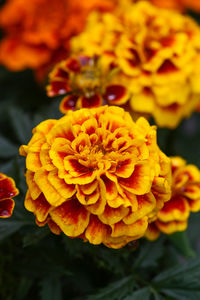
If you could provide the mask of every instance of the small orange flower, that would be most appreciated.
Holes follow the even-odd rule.
[[[2,173],[0,173],[0,218],[8,218],[12,215],[15,204],[14,200],[10,197],[15,197],[19,192],[15,185],[15,183],[13,179],[9,177]]]
[[[71,1],[67,0],[31,0],[27,2],[26,0],[7,0],[5,4],[1,9],[0,14],[0,25],[5,33],[3,39],[0,44],[0,62],[5,65],[8,69],[16,71],[22,70],[26,68],[30,68],[45,73],[57,61],[66,57],[69,50],[69,41],[70,37],[82,31],[89,12],[96,9],[102,11],[113,10],[114,2],[110,0],[86,0],[88,1],[75,0]]]
[[[50,75],[50,82],[47,88],[47,92],[48,96],[52,97],[69,93],[64,97],[60,105],[61,112],[65,114],[69,110],[75,110],[81,108],[88,108],[97,107],[107,103],[118,104],[126,103],[129,97],[125,87],[119,84],[117,85],[114,84],[108,85],[112,78],[112,72],[115,73],[115,66],[112,62],[105,71],[101,64],[101,59],[96,56],[91,57],[82,55],[73,58],[69,58],[56,65]]]
[[[47,120],[38,125],[34,130],[32,139],[27,146],[21,146],[20,154],[26,156],[26,178],[28,189],[24,207],[35,214],[37,225],[42,226],[47,223],[52,231],[57,234],[63,231],[68,237],[79,237],[93,244],[98,244],[102,243],[111,248],[120,248],[130,241],[135,240],[143,236],[148,226],[148,222],[154,218],[157,212],[171,196],[171,173],[170,160],[158,148],[156,138],[156,128],[150,125],[144,118],[140,118],[136,123],[131,119],[130,115],[121,108],[110,106],[103,106],[98,108],[69,111],[67,115],[59,120]]]
[[[122,4],[112,13],[99,14],[95,12],[90,15],[86,28],[80,35],[72,38],[71,43],[72,52],[78,54],[83,53],[90,56],[97,55],[103,58],[105,66],[113,62],[118,69],[118,73],[112,79],[112,84],[118,84],[123,85],[126,89],[126,101],[131,110],[139,114],[146,114],[153,116],[158,126],[164,127],[175,128],[180,123],[182,119],[189,116],[195,110],[200,98],[200,28],[191,18],[166,9],[159,9],[148,2],[140,1],[134,4],[122,1]]]
[[[179,157],[171,157],[172,165],[172,198],[166,203],[165,203],[163,208],[158,212],[156,221],[150,224],[146,233],[147,238],[151,240],[155,240],[159,236],[160,232],[167,234],[173,233],[177,231],[184,231],[187,227],[188,219],[191,212],[195,212],[200,211],[200,172],[196,166],[192,165],[186,165],[185,161]]]

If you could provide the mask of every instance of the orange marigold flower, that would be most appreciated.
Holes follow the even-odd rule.
[[[112,84],[120,84],[125,86],[129,95],[129,104],[132,110],[138,113],[152,115],[158,125],[172,128],[176,127],[183,118],[189,116],[196,107],[200,97],[200,28],[191,18],[180,14],[176,12],[158,8],[147,2],[140,2],[132,4],[127,1],[117,8],[113,14],[107,13],[101,15],[97,13],[92,13],[89,18],[85,31],[71,40],[72,51],[79,54],[103,56],[105,66],[113,61],[120,71],[112,79]]]
[[[160,231],[166,234],[171,234],[178,231],[184,231],[187,227],[188,219],[190,215],[190,212],[195,212],[200,211],[200,171],[196,166],[192,165],[187,165],[183,159],[179,157],[171,157],[172,165],[172,198],[166,203],[165,203],[163,208],[158,212],[156,221],[150,224],[146,233],[147,238],[151,240],[155,240],[160,235]]]
[[[157,0],[150,0],[153,4],[157,6],[162,8],[175,9],[183,11],[183,10],[190,9],[195,11],[200,12],[200,1],[198,0],[161,0],[163,1]]]
[[[33,132],[33,136],[28,145],[20,147],[20,154],[26,156],[26,178],[28,190],[25,202],[25,207],[36,215],[36,222],[40,227],[47,223],[54,234],[62,232],[70,237],[79,237],[93,244],[98,244],[102,243],[111,248],[119,248],[131,241],[143,236],[147,228],[149,220],[153,219],[158,211],[171,196],[171,174],[170,159],[165,156],[157,146],[155,126],[151,126],[143,117],[135,123],[127,112],[118,107],[109,106],[103,106],[98,108],[86,109],[71,111],[59,120],[47,120],[38,125]]]
[[[90,57],[81,55],[83,56],[72,57],[56,65],[51,73],[49,77],[50,81],[49,85],[47,87],[47,94],[51,97],[68,94],[61,102],[60,107],[61,112],[65,114],[69,110],[75,110],[81,108],[88,108],[97,107],[107,103],[118,104],[122,104],[127,102],[129,95],[123,85],[109,84],[115,72],[115,66],[112,62],[105,71],[100,58],[97,56]]]
[[[14,199],[13,201],[12,197],[15,197],[19,192],[15,185],[15,183],[13,179],[9,177],[2,173],[0,173],[0,218],[8,218],[12,215],[15,204]]]
[[[75,0],[71,1],[67,0],[32,0],[27,2],[26,0],[7,0],[5,5],[1,8],[0,15],[0,24],[5,34],[3,39],[0,44],[0,62],[10,69],[16,71],[28,68],[41,71],[48,70],[54,62],[66,57],[69,49],[69,41],[70,37],[82,31],[88,14],[93,10],[107,11],[113,9],[114,2],[110,0],[86,0],[88,1]]]

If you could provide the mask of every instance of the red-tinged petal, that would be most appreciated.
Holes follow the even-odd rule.
[[[35,173],[34,178],[36,183],[40,189],[43,193],[48,202],[53,206],[58,206],[65,202],[66,199],[59,194],[57,190],[57,189],[54,188],[50,182],[49,183],[48,176],[49,172],[42,168]]]
[[[138,208],[138,210],[134,212],[131,212],[130,210],[130,214],[126,216],[123,220],[125,224],[131,224],[144,217],[144,216],[148,216],[154,209],[156,204],[156,200],[152,193],[148,193],[148,194],[137,196]]]
[[[200,183],[190,183],[186,185],[187,186],[182,187],[180,192],[182,192],[182,195],[186,196],[188,199],[195,200],[200,198]]]
[[[88,195],[92,194],[96,189],[98,185],[98,181],[96,180],[94,180],[94,181],[88,184],[82,185],[79,186],[79,187],[83,194]]]
[[[64,114],[66,114],[69,110],[73,110],[73,112],[76,108],[78,99],[79,99],[79,96],[73,95],[69,95],[62,99],[62,100],[59,107],[60,111]]]
[[[12,216],[10,215],[12,215],[15,204],[14,200],[12,199],[5,199],[1,201],[0,202],[0,218],[8,218]]]
[[[118,191],[116,187],[116,184],[107,177],[108,176],[102,175],[101,178],[104,184],[105,184],[106,192],[106,197],[107,201],[108,201],[112,200],[116,198],[118,194]]]
[[[47,222],[50,229],[54,234],[58,235],[62,232],[60,228],[55,222],[50,219],[48,222]]]
[[[174,221],[168,222],[164,223],[166,222],[162,222],[158,220],[154,223],[156,223],[156,225],[160,231],[166,234],[171,234],[178,231],[185,231],[187,227],[187,220],[185,221]]]
[[[92,182],[96,179],[97,175],[97,172],[96,171],[92,172],[94,171],[88,171],[88,173],[86,173],[77,177],[74,177],[70,175],[70,176],[66,174],[64,177],[65,182],[68,184],[78,184],[82,185],[84,184],[88,184]]]
[[[51,81],[49,86],[47,86],[47,95],[50,97],[58,96],[59,95],[63,95],[70,91],[70,89],[68,83],[69,82],[58,80],[53,80]]]
[[[76,191],[75,189],[75,185],[73,184],[70,185],[65,182],[64,180],[59,178],[58,175],[58,171],[56,170],[52,170],[54,171],[50,171],[48,175],[48,179],[51,184],[65,200],[69,199],[74,195]]]
[[[143,217],[145,218],[139,220],[132,224],[128,225],[127,225],[121,221],[120,222],[113,225],[112,226],[112,232],[111,236],[113,237],[128,236],[133,237],[133,239],[137,239],[143,236],[148,226],[148,219],[147,217]]]
[[[165,222],[169,222],[177,220],[180,221],[184,221],[188,219],[190,211],[189,205],[187,201],[184,197],[176,195],[172,197],[170,201],[168,201],[165,203],[163,208],[158,213],[158,217],[160,221]]]
[[[68,123],[66,120],[66,123],[64,118],[67,116],[65,116],[60,120],[64,121],[58,125],[53,127],[51,131],[47,134],[46,138],[48,143],[52,145],[55,140],[55,139],[59,138],[63,138],[71,142],[75,139],[76,135],[76,134],[73,127],[68,120]]]
[[[197,212],[200,211],[200,198],[198,199],[192,200],[188,199],[188,203],[191,211],[193,212]]]
[[[135,158],[128,158],[122,161],[119,161],[117,166],[115,174],[120,177],[125,178],[129,178],[134,171],[135,165]]]
[[[106,205],[106,200],[104,196],[103,198],[101,194],[95,204],[85,206],[85,207],[90,213],[95,215],[99,215],[103,213]]]
[[[4,176],[6,177],[4,179],[3,177],[0,181],[0,201],[2,201],[2,200],[16,196],[19,192],[15,185],[15,183],[13,179],[9,177]]]
[[[112,208],[107,205],[106,205],[105,209],[103,213],[104,214],[98,215],[98,217],[104,224],[111,225],[117,223],[123,219],[129,212],[129,208],[124,208],[126,207],[121,206],[117,208]]]
[[[90,97],[87,97],[83,96],[79,98],[79,104],[80,108],[93,108],[98,107],[102,105],[102,99],[101,95],[96,94]]]
[[[66,62],[64,66],[70,71],[74,72],[75,73],[81,72],[80,71],[81,67],[80,63],[77,59],[73,58],[69,58]]]
[[[71,148],[70,142],[64,138],[56,138],[53,143],[49,152],[49,155],[52,160],[53,165],[59,169],[64,169],[64,158],[68,155],[74,154]]]
[[[88,134],[82,133],[80,133],[79,136],[76,137],[71,144],[72,149],[79,153],[81,153],[81,151],[83,151],[85,147],[91,147],[91,144]]]
[[[126,103],[130,97],[130,96],[127,90],[124,86],[120,85],[111,85],[106,88],[106,91],[103,97],[105,101],[106,101],[111,104],[121,105]]]
[[[35,173],[28,170],[27,169],[26,176],[26,180],[31,196],[33,200],[37,199],[41,193],[41,191],[36,183],[35,184],[34,175]]]
[[[40,195],[37,199],[33,200],[30,195],[30,193],[27,193],[25,200],[25,208],[29,211],[34,212],[34,213],[36,217],[39,222],[43,222],[47,219],[51,206],[46,200],[43,194],[40,194]]]
[[[160,235],[160,231],[156,225],[154,221],[153,223],[151,223],[149,224],[147,229],[145,233],[145,236],[148,240],[153,241],[157,239]]]
[[[135,168],[132,174],[129,178],[119,178],[118,181],[120,185],[128,191],[136,194],[137,195],[142,195],[148,193],[150,190],[152,182],[151,183],[150,174],[150,167],[149,163],[142,162],[135,165]]]
[[[97,245],[106,242],[106,241],[109,236],[111,232],[111,230],[108,225],[102,224],[102,223],[96,216],[92,216],[91,215],[89,224],[85,232],[85,235],[88,241],[91,243]]]
[[[86,167],[78,162],[78,160],[73,156],[69,156],[64,159],[64,165],[65,169],[70,175],[71,176],[75,176],[73,177],[79,176],[83,174],[88,173],[90,170]]]
[[[85,195],[81,190],[79,186],[77,186],[77,192],[76,196],[80,203],[84,205],[89,205],[94,204],[98,201],[99,197],[99,188],[96,188],[93,193],[89,194],[90,195]]]
[[[75,237],[78,236],[84,232],[87,227],[89,222],[89,218],[90,214],[76,199],[71,199],[73,200],[64,203],[60,206],[51,211],[50,215],[51,215],[52,219],[60,228],[65,234],[71,237]]]
[[[98,128],[97,120],[94,118],[90,118],[92,119],[87,120],[82,124],[81,129],[84,132],[90,136],[95,133],[97,128]]]
[[[0,181],[5,178],[6,178],[6,175],[2,173],[0,173]]]

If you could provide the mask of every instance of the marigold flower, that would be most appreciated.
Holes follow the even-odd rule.
[[[153,4],[159,7],[163,8],[174,9],[182,11],[188,9],[190,9],[199,12],[200,10],[200,1],[198,0],[161,0],[163,1],[157,0],[150,0]]]
[[[59,63],[55,66],[49,77],[50,84],[47,87],[47,94],[51,97],[68,94],[61,102],[60,107],[61,112],[65,114],[69,110],[75,110],[81,108],[88,108],[97,107],[107,103],[118,104],[122,104],[127,102],[129,95],[123,85],[109,84],[115,72],[115,64],[110,64],[106,70],[105,70],[99,57],[95,56],[91,57],[81,55],[83,56],[71,57],[66,60]]]
[[[34,213],[36,217],[36,222],[40,227],[47,223],[52,231],[57,234],[63,231],[68,237],[79,237],[93,244],[98,244],[102,243],[111,248],[119,248],[131,241],[143,236],[147,228],[149,220],[153,219],[158,211],[163,207],[165,201],[169,200],[171,192],[171,174],[170,159],[165,156],[157,146],[155,126],[150,126],[147,120],[141,118],[135,123],[127,112],[118,107],[109,106],[104,106],[97,108],[71,111],[59,120],[47,120],[38,125],[33,131],[33,136],[28,145],[20,147],[20,154],[26,156],[26,178],[28,190],[25,202],[26,209]]]
[[[163,208],[158,212],[156,221],[150,224],[146,233],[146,237],[150,240],[154,240],[160,236],[160,232],[167,234],[171,234],[178,231],[184,231],[187,227],[188,219],[190,215],[190,212],[195,212],[200,211],[200,171],[196,166],[192,165],[187,165],[183,159],[179,157],[171,157],[172,165],[172,195],[171,200],[165,203]]]
[[[8,218],[12,215],[15,204],[14,199],[13,201],[12,197],[15,197],[19,192],[15,185],[15,183],[13,179],[9,177],[2,173],[0,173],[0,218]]]
[[[96,9],[102,11],[107,11],[113,9],[114,2],[110,0],[86,0],[88,1],[75,0],[71,1],[67,0],[32,0],[27,2],[26,0],[7,0],[5,5],[1,8],[0,15],[0,25],[6,35],[0,43],[0,62],[6,66],[10,70],[18,71],[27,68],[39,70],[41,74],[52,66],[55,62],[66,57],[69,49],[69,41],[70,37],[82,31],[89,12]]]
[[[196,107],[200,97],[200,28],[191,18],[180,14],[176,12],[158,8],[147,2],[140,2],[132,4],[127,1],[120,6],[112,13],[106,13],[102,15],[95,13],[91,14],[84,32],[72,39],[71,44],[74,53],[89,55],[98,55],[104,58],[104,64],[108,65],[113,61],[120,71],[112,78],[112,84],[119,84],[125,86],[130,97],[129,104],[132,110],[138,113],[152,115],[158,125],[172,128],[176,127],[183,118],[189,116]]]

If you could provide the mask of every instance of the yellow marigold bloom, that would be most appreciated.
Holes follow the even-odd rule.
[[[76,53],[83,53],[87,55],[98,55],[103,57],[105,66],[113,62],[118,66],[119,72],[113,77],[112,84],[117,84],[119,83],[125,86],[129,95],[127,102],[132,110],[138,113],[152,115],[158,125],[171,128],[175,128],[184,117],[188,117],[196,107],[200,97],[200,28],[191,18],[180,14],[176,12],[158,8],[147,2],[141,1],[137,3],[133,4],[126,1],[116,9],[114,13],[106,13],[102,15],[95,13],[91,14],[84,32],[78,36],[73,38],[71,42],[72,50]]]
[[[11,217],[15,204],[14,199],[13,201],[12,197],[17,196],[19,192],[15,185],[15,183],[13,179],[9,177],[2,173],[0,173],[0,218],[6,218]]]
[[[106,70],[104,68],[100,57],[94,56],[90,57],[81,55],[83,56],[71,57],[57,64],[49,76],[49,84],[47,87],[47,93],[49,97],[52,97],[60,95],[65,95],[61,102],[60,107],[61,112],[65,114],[69,110],[74,110],[82,108],[91,108],[100,106],[107,103],[118,104],[122,104],[127,102],[129,95],[123,85],[109,84],[116,71],[115,64],[110,64]]]
[[[195,212],[200,211],[200,171],[196,166],[192,165],[187,165],[183,159],[179,157],[171,157],[172,165],[172,198],[166,203],[165,203],[163,208],[158,212],[156,221],[150,224],[146,233],[147,238],[150,240],[155,240],[160,234],[160,232],[167,234],[171,234],[178,231],[184,231],[187,227],[188,219],[190,215],[190,212]]]
[[[165,156],[157,146],[155,126],[151,126],[143,117],[135,123],[127,112],[118,107],[109,106],[103,106],[98,108],[71,111],[59,120],[47,120],[38,125],[33,131],[33,136],[27,146],[21,146],[20,154],[26,156],[26,178],[28,190],[25,202],[26,209],[34,213],[36,217],[36,222],[40,227],[47,223],[54,233],[64,232],[68,237],[79,237],[93,244],[98,244],[102,243],[111,248],[119,248],[131,241],[143,237],[148,225],[148,221],[153,219],[158,211],[171,196],[171,174],[170,159]]]

